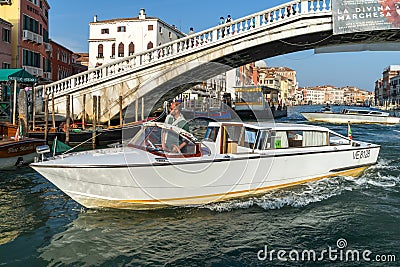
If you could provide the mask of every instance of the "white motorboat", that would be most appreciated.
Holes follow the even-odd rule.
[[[44,161],[31,164],[33,168],[77,202],[88,208],[106,208],[145,209],[169,206],[196,205],[261,194],[268,190],[295,185],[332,176],[345,175],[357,176],[370,166],[376,164],[380,148],[380,145],[351,140],[324,127],[295,124],[251,124],[227,122],[211,122],[208,126],[204,139],[201,143],[191,134],[181,129],[161,123],[151,122],[143,125],[141,130],[128,142],[120,147],[81,152],[60,156]],[[169,139],[173,140],[164,151],[161,144]],[[181,151],[175,146],[186,142]]]
[[[316,112],[304,112],[300,113],[309,121],[314,122],[342,123],[366,123],[389,124],[396,124],[400,123],[400,117],[389,116],[389,113],[378,110],[370,109],[371,110],[359,109],[343,109],[341,113],[334,113],[330,111]]]

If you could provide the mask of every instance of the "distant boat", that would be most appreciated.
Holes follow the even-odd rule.
[[[349,123],[386,124],[396,124],[400,123],[400,117],[389,116],[389,113],[374,109],[368,109],[370,110],[362,109],[343,109],[341,113],[336,113],[328,111],[314,112],[304,112],[300,113],[309,121],[314,122],[342,123]]]
[[[235,94],[236,98],[235,107],[235,111],[240,118],[244,120],[251,119],[249,120],[279,118],[287,116],[287,109],[278,104],[278,90],[276,89],[265,86],[245,86],[243,87],[235,87]],[[272,103],[270,108],[267,98],[271,104]],[[274,102],[277,103],[277,108],[275,107]]]

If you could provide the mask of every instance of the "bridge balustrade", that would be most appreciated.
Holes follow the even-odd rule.
[[[331,12],[331,0],[295,0],[242,18],[236,19],[229,23],[219,25],[210,29],[199,32],[143,52],[137,53],[101,66],[96,67],[85,72],[77,74],[45,86],[44,94],[47,94],[50,99],[53,95],[55,98],[85,89],[99,83],[116,78],[140,69],[151,64],[155,64],[185,55],[190,53],[194,53],[201,49],[205,49],[211,45],[220,42],[226,42],[233,38],[243,34],[250,34],[263,28],[268,28],[283,22],[290,20],[294,17],[312,13]]]

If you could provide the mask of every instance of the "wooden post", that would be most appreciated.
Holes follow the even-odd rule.
[[[65,142],[68,146],[69,143],[70,131],[70,95],[66,95],[66,125],[65,138]]]
[[[96,121],[98,124],[100,120],[101,104],[101,97],[99,96],[97,96],[97,114],[96,112],[97,116]]]
[[[35,94],[36,89],[34,85],[32,88],[32,108],[33,106],[32,113],[32,130],[35,130],[35,118],[36,114],[35,110],[36,102],[36,92]]]
[[[135,103],[135,120],[137,123],[138,119],[138,115],[139,103],[138,104],[139,100],[137,96],[136,98]]]
[[[93,122],[92,139],[92,148],[95,149],[96,147],[96,143],[95,138],[96,134],[97,116],[97,96],[93,96]]]
[[[120,123],[119,122],[120,126],[123,124],[123,118],[122,109],[123,111],[122,104],[122,97],[120,94],[119,99],[119,107]]]
[[[85,130],[85,125],[86,109],[86,94],[84,94],[83,97],[83,107],[81,119],[82,121],[82,129]]]
[[[55,108],[54,97],[54,93],[52,93],[52,128],[54,129],[56,128],[55,123]]]
[[[107,100],[108,104],[108,129],[111,125],[111,101],[109,100]]]
[[[71,97],[71,101],[70,99],[71,103],[71,115],[72,123],[74,123],[74,98],[72,94]]]
[[[142,97],[142,103],[141,118],[142,122],[144,119],[144,109],[145,111],[144,104],[144,97]]]
[[[13,97],[13,105],[12,120],[12,124],[15,125],[16,119],[16,107],[17,95],[16,97],[17,93],[17,82],[18,81],[14,80],[14,84]]]
[[[44,108],[45,108],[44,112],[45,114],[44,113],[45,126],[44,139],[47,140],[48,138],[48,96],[49,95],[45,94],[44,105],[45,105]]]

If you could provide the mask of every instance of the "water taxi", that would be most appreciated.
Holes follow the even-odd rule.
[[[298,124],[252,124],[228,122],[209,122],[204,138],[200,141],[190,133],[177,127],[157,122],[149,122],[144,124],[135,136],[119,147],[80,152],[59,156],[29,165],[80,204],[88,208],[147,209],[171,206],[191,206],[262,194],[269,190],[294,185],[338,175],[358,176],[369,166],[376,164],[380,149],[379,145],[366,142],[351,140],[324,127]]]
[[[388,124],[396,124],[400,123],[400,117],[389,116],[389,113],[378,110],[372,109],[367,110],[363,109],[343,109],[341,113],[335,113],[330,111],[312,112],[303,112],[301,113],[308,121],[315,122],[341,123],[365,123]]]

